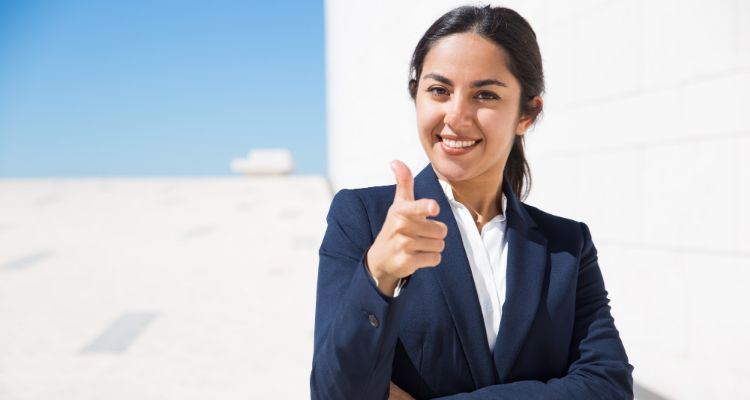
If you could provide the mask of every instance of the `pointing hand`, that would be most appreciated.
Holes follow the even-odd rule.
[[[378,282],[379,289],[384,293],[392,296],[399,279],[409,276],[420,268],[437,266],[441,260],[441,253],[444,248],[444,239],[447,234],[447,226],[442,222],[428,219],[427,216],[435,216],[439,214],[439,204],[433,199],[414,199],[414,183],[411,171],[403,162],[397,160],[390,163],[396,179],[396,188],[393,202],[389,209],[383,226],[366,256],[366,262],[371,274]]]

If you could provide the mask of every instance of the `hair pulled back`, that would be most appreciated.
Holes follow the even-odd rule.
[[[447,36],[458,33],[472,32],[482,36],[498,45],[507,56],[507,67],[521,85],[521,92],[519,109],[522,116],[528,116],[536,119],[542,110],[540,106],[535,106],[530,100],[544,92],[544,80],[541,56],[535,33],[527,21],[512,9],[487,6],[482,7],[470,6],[458,7],[444,14],[430,26],[418,43],[414,51],[410,65],[408,87],[411,98],[415,100],[418,85],[426,55],[436,42]],[[504,169],[504,179],[508,180],[514,192],[522,199],[526,198],[531,187],[531,175],[524,149],[525,145],[524,136],[516,136]]]

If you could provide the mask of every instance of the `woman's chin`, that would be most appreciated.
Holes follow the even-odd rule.
[[[439,177],[447,180],[453,182],[463,181],[471,178],[471,173],[470,168],[445,160],[435,160],[432,165]]]

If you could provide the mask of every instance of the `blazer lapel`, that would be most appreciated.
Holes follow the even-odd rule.
[[[443,293],[458,334],[461,345],[466,356],[475,385],[479,388],[494,384],[498,380],[486,336],[480,307],[469,264],[458,227],[447,199],[430,163],[415,177],[415,198],[430,198],[438,201],[440,208],[440,213],[435,219],[444,222],[449,229],[445,242],[459,245],[447,245],[442,254],[442,261],[434,270]]]
[[[500,384],[506,382],[537,312],[543,286],[547,260],[547,238],[535,228],[536,224],[512,191],[508,180],[504,178],[503,189],[507,199],[507,222],[508,252],[506,278],[506,298],[502,308],[501,321],[493,356]]]

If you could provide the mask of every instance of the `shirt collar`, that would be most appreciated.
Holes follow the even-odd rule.
[[[451,205],[456,204],[463,206],[460,202],[456,201],[453,194],[452,188],[448,182],[438,178],[438,182],[439,182],[448,200]],[[497,220],[501,221],[505,221],[506,217],[507,199],[503,191],[499,191],[502,198],[501,204],[502,210],[501,214],[494,217],[490,222]]]

